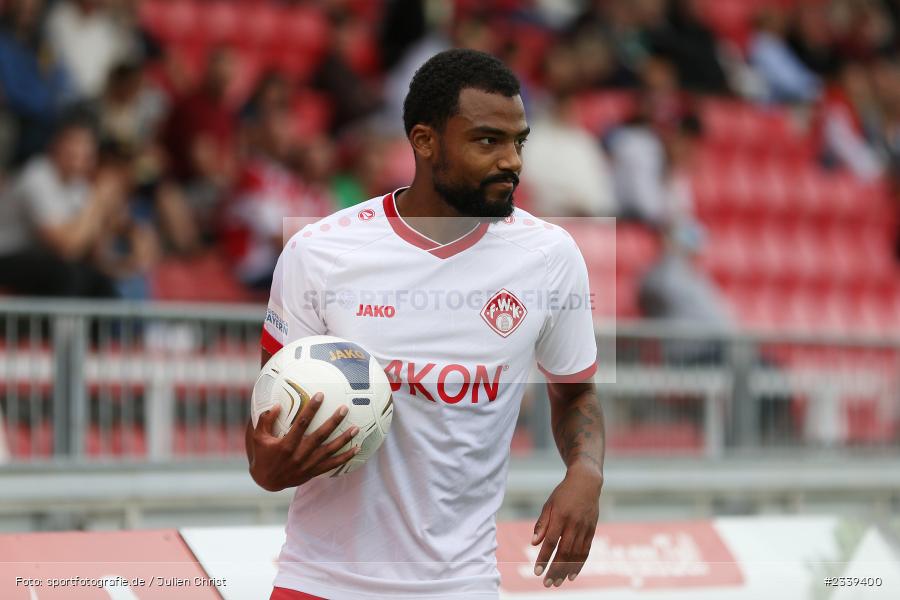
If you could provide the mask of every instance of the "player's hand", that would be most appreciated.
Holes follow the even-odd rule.
[[[324,443],[345,417],[348,411],[347,407],[342,406],[324,423],[314,431],[307,433],[309,425],[321,405],[324,396],[317,392],[301,410],[288,432],[280,439],[273,434],[273,425],[281,409],[278,405],[260,415],[248,443],[251,447],[250,473],[256,483],[268,491],[276,491],[301,485],[319,475],[344,464],[359,452],[359,445],[337,454],[338,450],[353,439],[360,429],[355,425],[330,442]]]
[[[573,581],[581,570],[588,556],[593,539],[599,515],[599,497],[602,486],[602,475],[595,470],[572,465],[567,472],[566,477],[555,489],[545,504],[535,527],[532,545],[542,544],[535,566],[535,575],[540,576],[544,574],[544,587],[560,586],[566,578]],[[555,548],[556,552],[549,570],[547,566]]]

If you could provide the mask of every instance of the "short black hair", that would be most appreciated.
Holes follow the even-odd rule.
[[[452,116],[458,113],[459,94],[463,89],[470,88],[511,97],[520,94],[520,84],[517,78],[501,60],[487,53],[466,49],[452,49],[435,54],[419,68],[412,78],[403,108],[404,127],[408,136],[416,124],[425,124],[440,130]]]
[[[97,115],[87,103],[78,103],[64,109],[54,122],[52,130],[53,132],[52,139],[58,139],[67,133],[73,130],[86,130],[97,139],[99,131],[99,121]]]

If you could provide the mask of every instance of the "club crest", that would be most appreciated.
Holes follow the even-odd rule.
[[[527,314],[527,310],[522,302],[513,294],[504,288],[495,293],[487,302],[481,312],[481,317],[490,328],[503,338],[507,337],[517,329]]]

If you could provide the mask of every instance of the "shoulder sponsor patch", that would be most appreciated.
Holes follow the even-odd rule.
[[[267,323],[271,323],[276,329],[276,330],[285,335],[289,335],[289,328],[288,323],[277,314],[272,308],[267,309],[266,320]]]

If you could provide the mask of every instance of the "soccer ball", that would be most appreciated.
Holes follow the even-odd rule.
[[[251,416],[254,427],[262,413],[278,403],[282,408],[273,427],[275,436],[281,437],[286,434],[299,413],[315,393],[321,392],[325,398],[307,429],[308,434],[327,421],[342,404],[348,407],[348,414],[325,442],[333,440],[355,424],[360,429],[352,443],[360,446],[360,450],[350,461],[322,475],[332,477],[352,472],[364,464],[381,445],[388,433],[392,420],[393,406],[390,383],[383,369],[376,359],[360,345],[334,336],[309,336],[283,346],[264,366],[253,388],[251,404]],[[337,452],[343,452],[351,447],[347,444]]]

